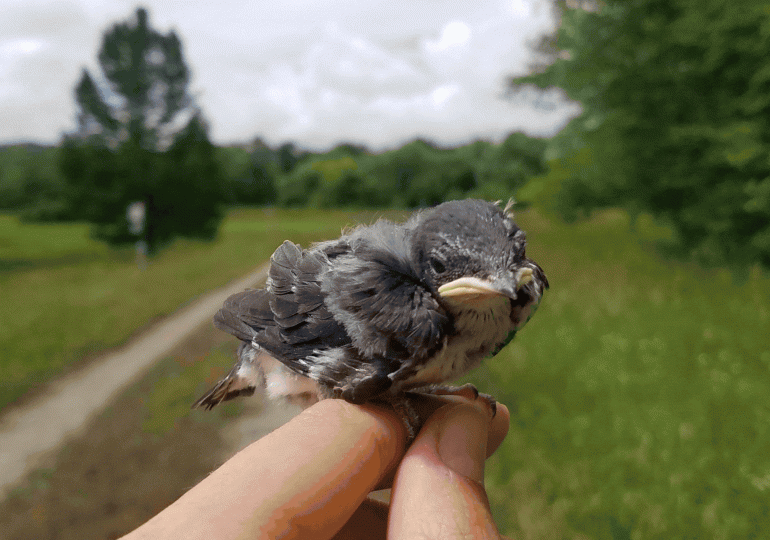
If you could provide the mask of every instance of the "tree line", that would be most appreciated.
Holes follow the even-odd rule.
[[[27,220],[97,220],[123,214],[127,202],[141,199],[140,187],[127,178],[139,171],[148,184],[153,179],[156,197],[169,193],[169,204],[182,204],[180,198],[205,197],[200,188],[210,185],[209,199],[217,198],[222,207],[242,205],[259,206],[341,208],[415,208],[435,205],[444,200],[467,197],[491,199],[508,199],[531,178],[546,172],[546,165],[543,157],[546,141],[514,133],[500,143],[477,141],[462,146],[446,148],[418,139],[392,150],[374,153],[358,145],[342,144],[324,153],[304,150],[289,142],[273,147],[258,139],[248,145],[205,146],[192,153],[196,141],[206,141],[200,126],[179,140],[169,155],[146,151],[127,144],[116,150],[66,141],[62,146],[13,145],[0,148],[0,209],[17,211]],[[203,169],[185,167],[182,148],[188,161],[197,153],[199,162],[210,160],[211,175],[197,187],[195,181]],[[160,171],[171,177],[167,185],[159,186],[152,167],[158,167],[165,157],[176,171]]]
[[[288,142],[273,148],[259,139],[246,146],[215,147],[209,139],[206,121],[188,88],[190,76],[179,37],[172,31],[164,34],[152,28],[147,10],[139,8],[132,17],[106,30],[98,56],[100,71],[93,73],[84,69],[74,92],[78,110],[78,127],[55,148],[22,145],[0,148],[0,208],[19,210],[27,220],[83,220],[92,223],[94,236],[114,245],[142,240],[152,253],[178,237],[214,238],[226,205],[274,205],[288,207],[390,207],[411,208],[436,204],[448,198],[471,196],[507,199],[529,176],[545,172],[542,156],[545,142],[514,134],[499,145],[481,141],[448,150],[419,140],[389,152],[373,153],[360,146],[344,144],[322,154],[305,151]],[[141,225],[137,226],[127,208],[141,205]]]
[[[28,219],[81,219],[93,222],[95,235],[115,244],[133,239],[124,209],[130,201],[142,201],[147,209],[147,244],[156,249],[177,236],[213,237],[226,205],[266,205],[290,207],[421,207],[458,197],[515,198],[570,219],[584,218],[600,207],[622,207],[633,216],[646,212],[671,229],[679,254],[711,264],[770,264],[770,14],[764,4],[746,0],[553,0],[560,25],[538,45],[541,62],[530,75],[510,80],[513,93],[536,88],[549,92],[558,87],[582,106],[582,113],[549,141],[513,134],[500,144],[478,141],[455,148],[443,148],[419,139],[387,152],[375,153],[354,144],[342,144],[325,153],[309,152],[287,142],[273,148],[260,139],[246,146],[215,147],[209,140],[204,116],[187,90],[189,75],[178,36],[152,30],[145,10],[107,30],[98,57],[102,73],[93,75],[85,70],[74,91],[79,111],[78,128],[54,148],[26,145],[0,148],[0,208],[20,210]]]
[[[550,173],[530,189],[538,204],[550,205],[566,218],[575,219],[603,207],[623,207],[633,214],[649,213],[674,231],[680,252],[708,263],[741,265],[759,262],[770,267],[770,11],[766,2],[744,0],[554,0],[554,8],[560,20],[559,29],[540,43],[541,65],[532,75],[510,81],[516,91],[533,85],[542,89],[559,87],[582,106],[582,113],[550,142]]]

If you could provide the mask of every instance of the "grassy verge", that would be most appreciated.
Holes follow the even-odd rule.
[[[504,533],[519,538],[645,539],[650,538],[762,538],[770,523],[770,279],[757,271],[738,281],[727,271],[702,269],[660,257],[652,244],[666,234],[643,220],[632,227],[624,213],[606,212],[583,224],[564,225],[532,212],[520,214],[519,221],[530,237],[528,253],[545,267],[552,286],[536,316],[507,349],[472,374],[473,382],[512,408],[511,434],[487,466],[487,484],[495,516]],[[110,407],[79,444],[51,470],[39,472],[0,509],[0,515],[26,515],[27,522],[0,521],[0,530],[19,531],[8,538],[51,537],[70,528],[74,537],[112,537],[138,524],[178,496],[217,463],[206,453],[216,444],[220,419],[187,410],[190,400],[230,365],[231,340],[194,365],[210,348],[204,344],[160,365],[150,381],[137,386],[133,396]],[[246,259],[238,251],[268,232],[267,223],[233,214],[227,234],[241,235],[221,252]],[[300,214],[291,224],[298,236],[315,227]],[[203,246],[177,246],[207,260]],[[268,253],[283,237],[272,233]],[[237,409],[214,410],[212,414],[235,414]]]
[[[312,241],[338,236],[341,226],[372,219],[372,214],[327,211],[305,212],[242,209],[232,211],[223,225],[220,236],[214,243],[180,241],[152,261],[144,272],[134,265],[132,250],[113,251],[89,239],[87,226],[82,224],[23,224],[15,216],[0,215],[0,366],[3,376],[0,385],[0,409],[82,361],[119,344],[154,320],[175,310],[186,302],[248,272],[266,260],[285,238],[307,245]]]
[[[505,351],[472,376],[475,382],[512,408],[512,433],[488,467],[489,492],[504,532],[519,538],[585,537],[597,539],[702,538],[757,538],[770,528],[770,318],[770,279],[757,271],[739,281],[726,271],[711,271],[662,259],[651,244],[662,234],[643,220],[633,229],[624,213],[606,212],[586,223],[569,226],[548,221],[534,212],[521,215],[521,226],[530,233],[528,254],[542,264],[552,284],[537,315]]]
[[[0,531],[6,540],[47,539],[118,538],[147,520],[175,500],[225,460],[221,426],[239,412],[240,403],[227,403],[210,411],[190,410],[190,404],[212,381],[232,364],[235,341],[206,323],[190,339],[161,361],[140,381],[129,388],[110,404],[76,437],[66,443],[46,468],[36,470],[0,504]]]

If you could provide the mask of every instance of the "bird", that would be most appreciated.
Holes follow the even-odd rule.
[[[479,396],[478,391],[470,385],[457,388],[446,385],[500,351],[533,316],[549,283],[542,268],[526,255],[526,233],[513,221],[512,206],[475,199],[446,202],[416,213],[403,224],[384,219],[344,231],[338,239],[317,243],[305,249],[287,239],[272,255],[265,288],[244,290],[229,297],[214,318],[214,325],[241,340],[234,368],[191,406],[209,409],[223,401],[252,393],[262,387],[271,398],[282,397],[308,405],[321,399],[340,398],[357,405],[371,401],[391,403],[404,419],[411,438],[420,422],[405,397],[408,393],[457,394]],[[486,396],[494,410],[494,398]]]

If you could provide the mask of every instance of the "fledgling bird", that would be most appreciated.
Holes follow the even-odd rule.
[[[466,373],[486,357],[497,353],[531,317],[549,283],[542,269],[525,255],[525,234],[513,221],[508,209],[483,200],[452,201],[415,214],[403,225],[384,220],[354,228],[335,240],[319,243],[305,250],[287,240],[273,253],[266,288],[246,291],[231,296],[214,318],[215,325],[242,340],[235,367],[192,406],[209,408],[239,395],[250,395],[262,385],[270,396],[300,397],[308,404],[324,398],[341,398],[356,404],[374,400],[390,402],[404,416],[412,438],[417,420],[404,405],[404,392],[454,393],[454,389],[442,385]]]

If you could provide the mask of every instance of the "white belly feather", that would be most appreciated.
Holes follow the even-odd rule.
[[[455,335],[445,341],[444,346],[413,376],[392,388],[390,392],[397,392],[406,389],[435,384],[442,384],[455,379],[470,370],[493,351],[497,344],[502,343],[514,327],[510,317],[511,307],[510,300],[503,297],[494,297],[473,310],[464,310],[455,314]]]

